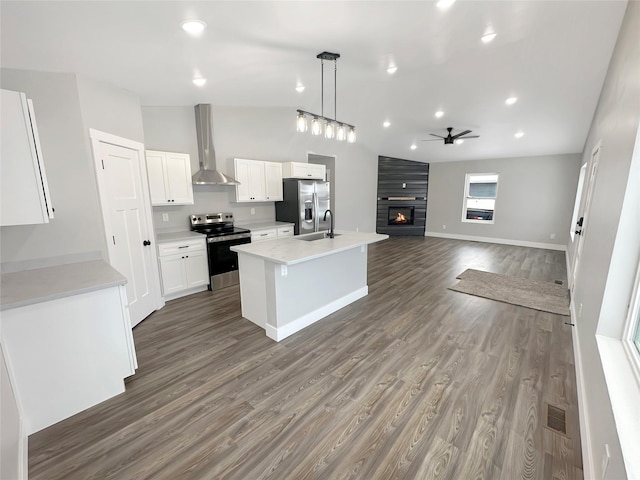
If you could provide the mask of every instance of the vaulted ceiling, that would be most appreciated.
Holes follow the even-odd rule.
[[[357,126],[358,140],[378,154],[424,161],[444,161],[582,152],[627,1],[458,1],[443,9],[431,1],[145,1],[1,1],[1,67],[75,73],[111,83],[140,95],[142,105],[194,105],[201,102],[218,106],[291,107],[292,129],[297,108],[334,117],[333,62],[325,63],[324,107],[321,103],[320,61],[315,56],[322,51],[337,52],[337,119]],[[481,137],[454,146],[439,141],[424,142],[433,133],[443,135],[449,125],[455,132],[466,129]],[[195,17],[207,23],[207,27],[199,36],[190,36],[181,29],[181,21]],[[498,34],[489,44],[481,41],[482,35],[490,32]],[[191,82],[195,76],[208,79],[201,88]],[[505,105],[507,97],[518,97],[512,106]],[[386,71],[390,64],[398,68],[392,75]],[[304,85],[304,92],[296,91],[296,85]],[[445,112],[439,119],[434,116],[438,110]]]

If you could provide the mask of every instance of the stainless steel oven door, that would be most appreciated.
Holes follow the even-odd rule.
[[[239,282],[237,253],[230,250],[231,246],[244,244],[252,242],[250,236],[246,236],[239,238],[235,235],[219,237],[210,237],[207,239],[208,243],[208,251],[209,273],[211,280],[211,289],[215,290],[229,286],[238,284]]]

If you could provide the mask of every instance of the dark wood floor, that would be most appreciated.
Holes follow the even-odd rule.
[[[546,281],[567,280],[563,252],[422,237],[394,237],[369,248],[369,295],[279,344],[265,337],[265,332],[240,316],[239,288],[231,287],[215,293],[205,292],[173,301],[133,329],[140,369],[128,380],[127,392],[30,437],[29,473],[31,479],[386,479],[583,479],[570,325],[564,325],[567,318],[450,291],[456,276],[468,267]],[[545,427],[547,402],[567,411],[568,436],[561,435]]]

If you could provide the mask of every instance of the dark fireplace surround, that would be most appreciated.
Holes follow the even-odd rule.
[[[429,164],[395,158],[379,156],[378,163],[378,196],[376,232],[391,235],[402,235],[425,236],[428,187]]]

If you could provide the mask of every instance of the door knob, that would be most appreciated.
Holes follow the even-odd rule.
[[[143,242],[143,246],[147,246],[151,245],[151,241],[147,240],[144,240]]]

